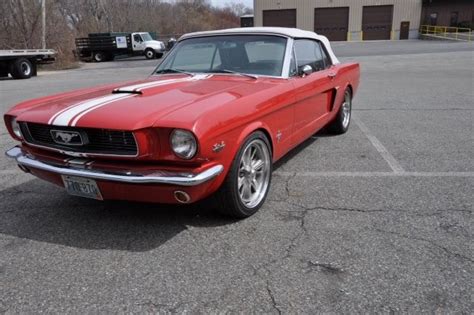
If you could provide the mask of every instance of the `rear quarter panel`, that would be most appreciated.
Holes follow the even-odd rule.
[[[334,103],[331,110],[325,119],[323,127],[331,122],[336,116],[343,102],[344,98],[344,94],[345,90],[349,87],[352,92],[353,98],[358,90],[360,79],[360,67],[358,63],[343,63],[333,66],[333,70],[336,74],[335,78],[332,82],[332,87],[337,91],[334,99]]]

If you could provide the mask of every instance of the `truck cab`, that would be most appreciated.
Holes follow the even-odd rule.
[[[165,50],[165,46],[163,42],[154,40],[148,32],[138,32],[136,33],[132,33],[132,47],[133,51],[138,52],[143,52],[146,58],[149,59],[157,58],[161,58]]]
[[[112,60],[117,56],[134,56],[143,55],[148,59],[161,58],[166,50],[164,43],[160,41],[154,40],[148,32],[109,32],[107,33],[90,33],[87,37],[75,39],[76,47],[75,53],[78,58],[85,61],[91,60],[97,62]]]

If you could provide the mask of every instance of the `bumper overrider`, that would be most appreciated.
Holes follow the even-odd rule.
[[[61,165],[39,160],[27,153],[24,153],[20,147],[16,146],[6,152],[6,156],[15,160],[22,170],[30,172],[39,177],[60,184],[62,175],[67,176],[74,176],[97,180],[102,184],[103,188],[107,193],[108,188],[118,188],[116,197],[113,192],[110,199],[120,199],[144,201],[170,202],[169,198],[145,198],[138,196],[134,196],[134,187],[139,189],[141,193],[149,189],[158,185],[165,191],[170,190],[165,186],[187,188],[192,191],[197,189],[200,186],[209,186],[210,181],[223,172],[224,168],[222,165],[215,165],[199,173],[154,170],[153,172],[144,173],[126,170],[121,171],[86,168],[80,168],[73,165]],[[57,181],[51,178],[46,178],[45,174],[51,176],[56,176]],[[123,196],[123,191],[130,192],[129,196]],[[156,189],[148,192],[152,195],[157,192]]]

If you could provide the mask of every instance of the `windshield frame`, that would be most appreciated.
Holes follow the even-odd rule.
[[[250,75],[258,77],[278,78],[283,79],[289,79],[290,60],[293,44],[293,38],[279,34],[270,33],[264,32],[257,32],[255,33],[243,33],[221,34],[217,35],[213,34],[208,35],[194,36],[178,40],[177,44],[174,45],[172,49],[168,52],[154,70],[153,69],[152,75],[177,75],[175,74],[160,74],[156,73],[161,65],[165,62],[172,57],[174,50],[176,50],[180,43],[189,40],[199,38],[211,37],[236,36],[249,36],[258,35],[273,36],[282,38],[286,39],[286,46],[283,61],[281,74],[277,76],[270,75],[256,74],[240,72],[245,75]],[[220,75],[234,76],[238,74],[226,73],[214,73]],[[191,72],[194,74],[202,74],[199,72]],[[211,72],[202,72],[208,74],[214,74]]]

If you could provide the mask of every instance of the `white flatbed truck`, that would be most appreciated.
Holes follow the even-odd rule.
[[[9,73],[14,79],[26,79],[37,75],[37,65],[40,64],[52,63],[55,59],[56,52],[51,49],[27,49],[23,50],[0,50],[0,77],[8,77]]]

